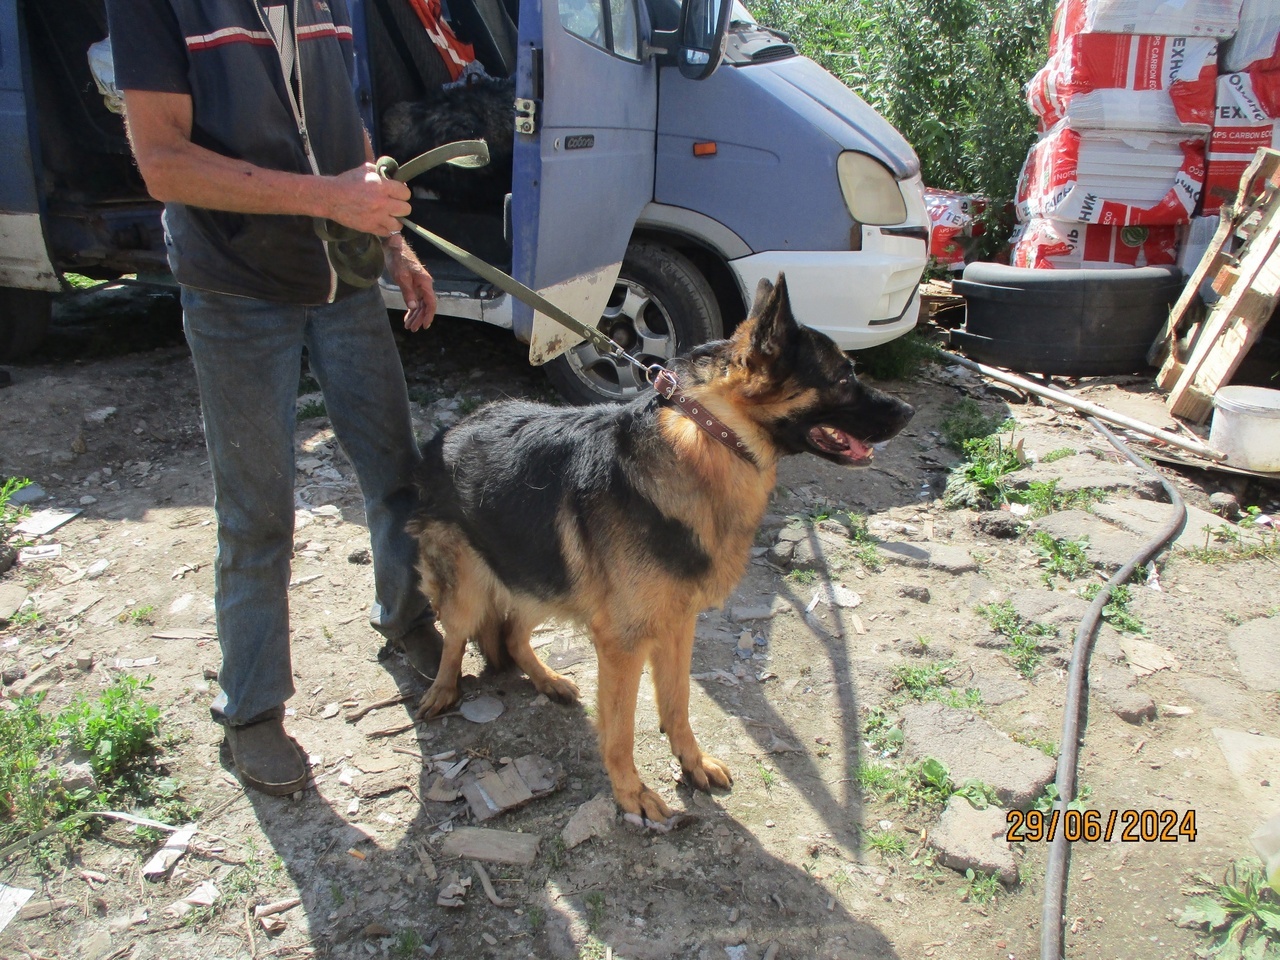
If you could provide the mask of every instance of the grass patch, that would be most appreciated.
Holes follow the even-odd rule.
[[[1014,666],[1024,677],[1031,678],[1042,659],[1038,649],[1040,638],[1056,636],[1057,632],[1053,627],[1025,619],[1015,611],[1011,602],[1005,601],[997,604],[979,605],[978,612],[987,618],[992,628],[1010,641],[1009,654]]]
[[[0,486],[0,547],[4,546],[9,542],[13,528],[27,516],[29,512],[24,506],[18,506],[11,503],[11,499],[17,492],[31,484],[30,479],[24,478],[7,477]]]
[[[894,831],[878,831],[869,834],[865,837],[868,848],[877,852],[886,858],[903,856],[907,851],[908,844],[906,838]]]
[[[1239,531],[1225,524],[1215,527],[1204,525],[1205,540],[1203,546],[1184,549],[1185,555],[1196,561],[1211,564],[1237,562],[1263,558],[1270,559],[1280,558],[1280,537],[1274,534],[1268,535],[1256,530],[1256,523],[1250,518],[1248,525],[1242,520],[1240,527],[1255,530],[1254,536],[1246,540]]]
[[[1013,435],[993,434],[988,436],[963,441],[962,447],[966,460],[952,471],[943,494],[944,504],[950,508],[968,507],[972,509],[987,509],[1011,501],[1008,476],[1025,465],[1021,440],[1014,441]]]
[[[298,406],[297,414],[297,421],[300,422],[307,420],[323,417],[327,416],[327,409],[323,400],[312,399]]]
[[[901,380],[915,376],[926,363],[935,361],[938,357],[938,350],[914,329],[904,336],[872,348],[854,352],[855,367],[860,375],[866,375],[878,380]]]
[[[1103,608],[1102,613],[1103,619],[1118,630],[1143,635],[1147,634],[1147,630],[1138,617],[1128,609],[1132,599],[1132,594],[1128,585],[1119,585],[1112,588],[1107,604]],[[1085,600],[1092,601],[1103,587],[1098,583],[1090,583],[1079,592]]]
[[[966,397],[957,403],[948,407],[947,416],[941,421],[940,428],[946,442],[955,449],[963,451],[967,441],[985,438],[999,432],[1012,430],[1012,421],[1002,416],[984,414],[978,403],[970,397]]]
[[[159,709],[145,702],[142,695],[150,689],[150,680],[122,675],[94,699],[77,698],[56,714],[41,711],[43,694],[16,700],[12,710],[0,712],[0,838],[5,845],[79,812],[125,808],[168,822],[190,820],[195,812],[181,797],[181,787],[154,764],[159,732]],[[68,790],[57,766],[65,760],[89,763],[97,786]],[[67,825],[68,844],[85,828],[80,820]],[[155,837],[153,833],[138,832],[141,837]]]
[[[804,569],[794,569],[786,574],[785,579],[791,583],[800,586],[807,586],[816,583],[818,579],[818,575],[814,570]]]
[[[1038,462],[1044,464],[1050,464],[1057,461],[1074,455],[1078,452],[1075,448],[1064,447],[1053,450],[1039,458]]]
[[[1060,576],[1068,580],[1076,580],[1089,575],[1093,572],[1094,566],[1087,556],[1088,536],[1077,539],[1057,539],[1042,530],[1033,535],[1033,547],[1040,558],[1040,565],[1044,567],[1041,577],[1046,586],[1052,588],[1055,577]]]
[[[881,706],[867,708],[864,724],[864,738],[873,749],[884,756],[892,755],[899,750],[903,742],[903,735],[896,723]]]
[[[1268,960],[1280,955],[1280,896],[1267,884],[1261,862],[1252,857],[1233,862],[1220,883],[1200,874],[1190,892],[1195,893],[1178,922],[1178,926],[1198,928],[1213,939],[1207,952],[1197,951],[1197,955],[1217,960]]]
[[[1003,889],[997,874],[989,874],[975,871],[971,868],[967,868],[965,872],[966,884],[965,900],[972,903],[985,904],[993,900]]]
[[[904,664],[897,666],[894,671],[895,689],[902,691],[907,698],[919,701],[934,701],[958,708],[981,706],[983,702],[980,691],[974,688],[966,688],[963,692],[953,688],[947,676],[947,671],[956,665],[951,660],[939,663],[918,665]]]
[[[584,895],[584,902],[587,908],[587,924],[590,931],[595,934],[603,923],[605,908],[605,895],[599,891],[594,891]]]
[[[73,290],[83,292],[99,288],[107,285],[110,281],[99,280],[75,273],[68,272],[63,274],[63,279]]]

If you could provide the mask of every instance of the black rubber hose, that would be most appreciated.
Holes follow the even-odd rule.
[[[1094,417],[1088,417],[1088,422],[1101,433],[1130,461],[1159,480],[1175,510],[1171,521],[1107,581],[1099,591],[1077,630],[1067,681],[1067,694],[1056,776],[1060,822],[1065,816],[1068,803],[1075,799],[1079,746],[1086,722],[1088,665],[1103,609],[1115,587],[1124,584],[1140,566],[1144,566],[1184,529],[1187,516],[1185,504],[1175,488],[1166,478],[1135,454],[1113,433]],[[1041,960],[1061,960],[1065,955],[1065,919],[1070,846],[1060,828],[1052,839],[1047,865],[1042,915]]]

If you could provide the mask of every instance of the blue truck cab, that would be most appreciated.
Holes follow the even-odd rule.
[[[785,271],[797,319],[830,335],[846,350],[875,346],[913,328],[919,309],[917,287],[926,262],[928,225],[917,158],[905,140],[859,97],[774,32],[759,26],[737,0],[445,0],[447,19],[489,77],[510,82],[513,133],[509,190],[484,203],[415,189],[413,220],[502,267],[578,318],[596,323],[635,355],[655,362],[729,331],[745,314],[758,281]],[[37,345],[47,323],[49,301],[67,271],[108,279],[131,273],[154,278],[167,272],[158,204],[150,199],[130,157],[121,118],[109,109],[89,67],[88,50],[108,34],[102,0],[0,0],[0,358],[15,358]],[[647,387],[641,376],[411,237],[436,279],[440,312],[511,328],[565,396],[577,402],[626,398]],[[406,0],[347,0],[355,30],[356,95],[378,150],[388,110],[403,101],[429,101],[437,94],[439,53]],[[404,307],[396,289],[383,283],[389,308]]]

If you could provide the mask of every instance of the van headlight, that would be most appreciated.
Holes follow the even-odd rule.
[[[839,156],[837,166],[839,181],[846,205],[852,217],[860,223],[874,226],[899,224],[907,219],[907,208],[897,182],[891,172],[880,162],[862,152],[846,151]]]

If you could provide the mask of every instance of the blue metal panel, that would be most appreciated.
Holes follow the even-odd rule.
[[[32,149],[32,129],[28,119],[26,91],[28,77],[20,32],[17,0],[3,0],[0,4],[0,172],[0,212],[17,213],[37,213],[40,207],[35,174],[35,161]]]
[[[655,200],[703,213],[737,233],[754,250],[848,250],[853,222],[841,194],[836,167],[839,154],[846,149],[859,150],[881,160],[896,176],[908,176],[918,170],[918,161],[904,138],[849,89],[808,59],[797,57],[749,66],[724,66],[706,81],[688,82],[674,68],[664,68],[661,75]],[[716,155],[695,158],[691,146],[697,141],[716,141]]]
[[[622,260],[637,217],[653,196],[655,133],[657,118],[657,68],[653,61],[635,62],[614,55],[569,33],[560,24],[559,0],[520,4],[520,46],[517,63],[517,97],[529,97],[533,91],[534,49],[541,47],[541,98],[536,135],[517,135],[513,191],[514,261],[515,276],[538,290],[588,275]],[[513,324],[517,336],[527,340],[531,318],[527,307],[517,307]]]

